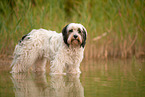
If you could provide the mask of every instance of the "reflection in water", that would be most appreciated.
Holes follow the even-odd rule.
[[[12,74],[12,81],[14,85],[14,89],[15,95],[17,97],[41,97],[45,96],[50,97],[84,97],[84,90],[79,78],[80,75],[73,74],[69,74],[65,76],[66,75],[51,75],[50,79],[47,79],[50,81],[47,81],[45,73],[32,73],[34,74],[26,73],[19,73],[17,74]]]
[[[63,77],[65,76],[53,75],[51,78],[51,83],[50,88],[51,88],[50,92],[51,90],[50,94],[51,96],[49,97],[84,97],[84,90],[79,79],[80,74],[79,76],[79,74],[77,75],[70,74],[66,76],[66,78]]]

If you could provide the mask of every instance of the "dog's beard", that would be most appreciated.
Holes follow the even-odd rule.
[[[81,45],[80,40],[76,39],[72,39],[71,41],[71,45],[76,46],[80,45],[80,43]]]
[[[82,43],[82,39],[81,35],[79,35],[77,34],[78,37],[76,38],[75,39],[74,34],[70,34],[67,40],[67,43],[73,47],[77,47],[78,46],[79,47]]]

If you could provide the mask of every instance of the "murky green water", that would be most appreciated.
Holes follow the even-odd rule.
[[[85,61],[81,64],[81,68],[82,74],[80,75],[55,75],[51,76],[49,75],[49,71],[46,73],[31,73],[33,72],[28,73],[10,74],[10,70],[9,66],[10,62],[6,63],[2,62],[0,62],[0,97],[53,97],[144,97],[145,95],[145,61],[144,59],[142,60],[113,60],[89,61]]]

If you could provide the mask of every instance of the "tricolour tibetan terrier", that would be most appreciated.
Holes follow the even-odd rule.
[[[83,57],[84,48],[86,41],[87,36],[87,32],[84,26],[80,24],[75,23],[71,23],[69,24],[63,28],[62,33],[56,33],[55,31],[45,30],[46,29],[32,30],[31,32],[24,36],[22,38],[19,42],[18,45],[16,45],[14,53],[14,58],[12,64],[11,63],[12,69],[11,73],[16,72],[14,73],[22,72],[26,72],[31,66],[33,71],[45,71],[45,66],[48,59],[50,62],[50,69],[51,73],[58,74],[64,73],[63,72],[65,68],[66,73],[81,73],[80,69],[79,69],[81,61],[82,61]]]

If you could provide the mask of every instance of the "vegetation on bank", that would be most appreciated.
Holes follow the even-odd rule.
[[[85,50],[85,59],[94,58],[100,58],[117,57],[126,58],[134,56],[141,57],[145,55],[145,24],[145,18],[144,20],[145,14],[145,4],[144,0],[35,0],[1,0],[0,3],[0,54],[8,55],[12,55],[15,46],[21,38],[24,35],[28,33],[33,29],[37,29],[42,28],[53,30],[60,32],[65,25],[71,22],[77,22],[83,24],[86,28],[88,32],[88,36],[87,43]],[[105,32],[106,36],[101,37]]]

